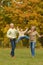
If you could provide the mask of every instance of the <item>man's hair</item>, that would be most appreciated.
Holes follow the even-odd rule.
[[[11,23],[10,22],[10,26],[15,24]]]

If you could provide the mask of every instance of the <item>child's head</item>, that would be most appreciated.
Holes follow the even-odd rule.
[[[31,26],[31,30],[34,31],[36,30],[36,26]]]
[[[14,28],[14,24],[12,23],[10,23],[10,27],[13,28]]]
[[[19,30],[22,32],[23,30],[24,29]]]

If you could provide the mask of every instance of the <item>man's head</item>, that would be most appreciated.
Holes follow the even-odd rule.
[[[12,23],[10,23],[10,27],[13,28],[14,28],[14,24]]]

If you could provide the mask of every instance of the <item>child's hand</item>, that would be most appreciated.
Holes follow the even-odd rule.
[[[40,36],[43,37],[43,35]]]
[[[40,37],[43,37],[43,35],[40,35]]]

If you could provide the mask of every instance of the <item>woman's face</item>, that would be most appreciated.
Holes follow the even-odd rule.
[[[31,29],[33,32],[35,30],[35,26],[32,26]]]

